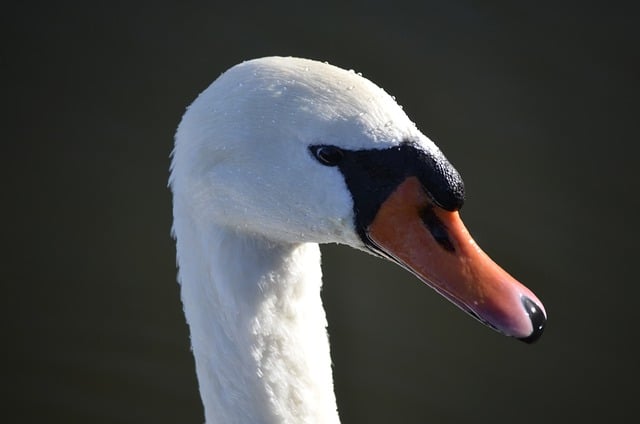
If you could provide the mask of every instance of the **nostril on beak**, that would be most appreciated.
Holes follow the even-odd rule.
[[[523,306],[531,321],[532,327],[533,328],[532,333],[528,336],[519,339],[527,343],[532,343],[536,341],[543,333],[546,321],[546,317],[544,313],[540,307],[533,301],[526,296],[522,296],[521,299]]]

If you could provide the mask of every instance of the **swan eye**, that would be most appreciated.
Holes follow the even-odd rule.
[[[329,166],[337,166],[340,162],[344,156],[343,150],[335,146],[329,145],[316,145],[314,146],[310,146],[310,150],[314,156],[318,161],[324,165]]]

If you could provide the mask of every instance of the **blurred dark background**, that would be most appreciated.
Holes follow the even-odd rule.
[[[619,422],[638,415],[638,247],[638,156],[639,40],[636,10],[614,2],[479,2],[458,0],[433,2],[263,2],[258,5],[222,2],[6,2],[1,16],[2,128],[3,147],[2,256],[3,416],[11,422],[36,423],[203,423],[188,335],[179,299],[171,225],[171,197],[166,185],[174,131],[187,104],[225,69],[243,60],[268,55],[304,56],[355,69],[393,94],[420,128],[437,142],[465,178],[468,196],[462,215],[481,247],[542,298],[549,314],[548,331],[536,345],[526,345],[497,334],[475,322],[400,268],[344,247],[324,246],[325,299],[330,327],[336,391],[343,423],[462,423]]]

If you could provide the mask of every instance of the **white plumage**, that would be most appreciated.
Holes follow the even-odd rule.
[[[308,151],[311,144],[335,145],[347,149],[385,149],[410,139],[423,150],[441,156],[436,146],[418,130],[392,98],[364,77],[330,65],[303,59],[271,57],[244,62],[228,70],[200,95],[187,110],[177,130],[170,182],[174,197],[174,223],[182,298],[191,336],[201,394],[207,423],[339,423],[333,388],[325,315],[320,298],[321,278],[319,243],[337,242],[362,249],[366,248],[354,227],[354,201],[338,168],[321,165]]]

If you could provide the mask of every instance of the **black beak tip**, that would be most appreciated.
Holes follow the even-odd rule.
[[[533,301],[524,295],[521,300],[524,308],[528,315],[531,321],[533,330],[529,336],[518,339],[524,342],[530,344],[534,342],[539,339],[543,332],[546,322],[546,316],[542,309]]]

